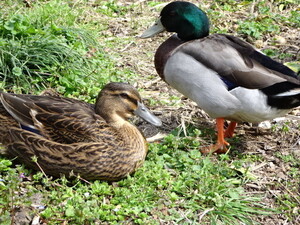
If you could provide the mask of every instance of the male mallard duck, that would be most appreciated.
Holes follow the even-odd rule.
[[[136,127],[127,121],[134,114],[159,127],[162,122],[145,107],[137,90],[129,84],[121,83],[110,83],[103,88],[99,94],[95,106],[77,100],[60,97],[11,94],[0,92],[0,141],[6,148],[8,154],[15,157],[28,166],[37,169],[39,165],[46,174],[57,176],[61,174],[69,175],[72,171],[86,179],[118,180],[135,171],[144,161],[147,151],[147,145],[144,137]],[[36,156],[38,165],[32,161],[32,156]]]
[[[182,1],[178,1],[167,4],[162,10],[159,18],[156,23],[142,34],[140,38],[149,38],[162,31],[177,32],[157,48],[155,56],[155,66],[158,73],[164,81],[195,102],[212,117],[216,119],[218,134],[217,144],[203,150],[203,152],[226,152],[228,144],[223,137],[232,137],[237,122],[259,122],[275,118],[288,113],[291,109],[300,105],[300,82],[295,73],[287,67],[256,50],[249,44],[236,37],[224,34],[209,35],[209,20],[205,13],[194,4]],[[224,119],[232,121],[224,133]]]

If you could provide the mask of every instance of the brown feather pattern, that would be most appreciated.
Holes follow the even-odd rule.
[[[147,145],[144,137],[136,127],[126,120],[131,117],[141,99],[136,89],[129,85],[121,83],[110,83],[100,92],[95,106],[76,100],[61,97],[45,96],[36,96],[9,94],[0,92],[0,124],[0,141],[6,148],[6,152],[31,168],[38,169],[37,164],[31,160],[33,156],[37,156],[37,162],[45,173],[56,177],[62,174],[68,175],[72,173],[77,174],[86,179],[118,180],[132,173],[143,164],[147,151]],[[27,124],[31,125],[39,132],[23,129],[22,125]],[[128,100],[128,96],[133,100]],[[20,104],[24,107],[19,108]]]

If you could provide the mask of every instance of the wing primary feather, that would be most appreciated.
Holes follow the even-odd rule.
[[[253,51],[250,55],[251,58],[255,60],[269,69],[276,71],[289,76],[297,79],[298,81],[299,79],[296,73],[292,70],[286,66],[278,62],[263,54],[257,51]]]
[[[34,128],[34,124],[32,123],[32,119],[27,115],[23,112],[28,108],[25,103],[27,102],[21,98],[20,98],[17,96],[4,93],[0,93],[0,100],[2,104],[5,109],[15,120],[21,124],[29,127]]]

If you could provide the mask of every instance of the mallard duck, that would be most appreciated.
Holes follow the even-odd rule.
[[[215,152],[222,153],[227,152],[229,143],[223,137],[232,137],[236,126],[238,122],[251,122],[256,123],[285,115],[292,109],[300,105],[300,80],[292,70],[282,64],[275,61],[255,49],[248,43],[236,37],[224,34],[217,34],[209,35],[209,20],[206,14],[194,4],[182,1],[175,1],[165,6],[162,10],[159,18],[154,25],[146,30],[140,37],[149,38],[160,32],[165,31],[176,33],[159,46],[155,55],[155,65],[157,72],[164,81],[187,97],[196,102],[198,106],[208,113],[211,117],[216,118],[218,137],[216,144],[202,149],[203,152]],[[224,120],[232,121],[224,132]]]
[[[79,175],[85,179],[118,180],[134,172],[144,161],[147,151],[147,145],[143,134],[127,120],[135,114],[157,126],[161,126],[161,121],[148,110],[142,102],[139,94],[135,88],[128,84],[122,83],[109,83],[100,91],[95,106],[78,100],[60,97],[11,94],[0,92],[0,141],[6,149],[7,153],[33,169],[41,168],[45,173],[56,177],[62,174],[68,175],[72,172]],[[37,164],[31,160],[33,156],[37,156]]]

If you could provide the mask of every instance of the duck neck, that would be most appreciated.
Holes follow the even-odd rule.
[[[95,108],[96,113],[99,114],[114,131],[119,139],[121,147],[130,151],[132,156],[136,162],[142,162],[145,158],[147,151],[147,147],[146,142],[144,137],[138,129],[138,128],[133,125],[125,119],[128,115],[127,116],[123,114],[122,115],[115,110],[113,105],[106,99],[100,98],[96,104],[99,106]]]
[[[121,123],[121,121],[109,123],[109,125],[116,129],[124,139],[125,140],[129,140],[130,145],[131,144],[134,142],[139,142],[140,147],[144,147],[145,142],[145,138],[138,128],[130,123],[129,121],[123,120]]]
[[[148,149],[147,144],[145,138],[138,128],[133,125],[127,121],[124,120],[122,123],[117,123],[109,124],[116,129],[119,135],[122,139],[125,146],[126,145],[131,150],[133,154],[132,156],[138,164],[135,166],[139,166],[144,160],[146,156]]]
[[[171,55],[174,49],[184,43],[185,42],[178,38],[176,34],[173,35],[163,43],[160,45],[155,54],[154,61],[155,67],[157,72],[161,78],[165,81],[164,71],[165,65],[167,61]]]

